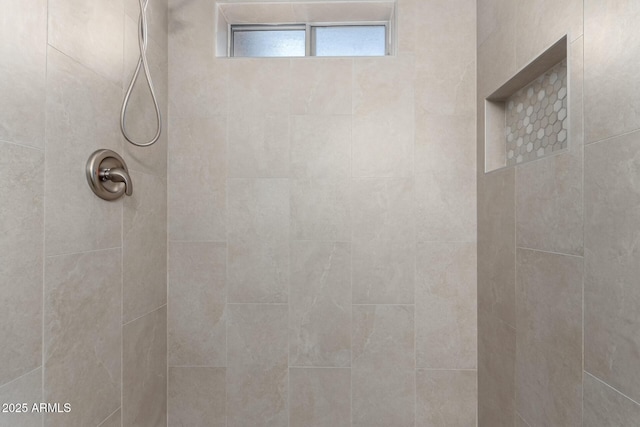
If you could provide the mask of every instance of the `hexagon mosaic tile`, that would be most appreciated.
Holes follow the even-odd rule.
[[[507,166],[519,164],[540,158],[566,148],[568,140],[568,128],[567,103],[568,99],[567,86],[567,63],[565,59],[550,69],[528,85],[521,89],[505,101],[506,107],[506,115],[505,119]]]

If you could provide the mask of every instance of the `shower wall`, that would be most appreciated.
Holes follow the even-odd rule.
[[[137,59],[137,0],[2,0],[0,10],[0,182],[0,403],[70,403],[70,414],[0,414],[0,426],[157,426],[166,423],[166,137],[150,149],[134,149],[121,138],[118,122],[122,96]],[[98,148],[110,148],[123,155],[129,167],[134,185],[134,195],[111,203],[101,200],[91,192],[85,177],[85,164],[90,154]],[[167,113],[167,1],[151,0],[149,57],[165,118]],[[137,136],[148,126],[153,129],[153,116],[145,92],[136,91],[130,111],[130,125]]]
[[[569,35],[569,152],[485,174],[478,168],[478,304],[479,350],[478,385],[480,426],[576,426],[605,427],[638,425],[640,418],[640,369],[639,311],[640,307],[638,233],[640,134],[640,92],[634,84],[640,71],[637,21],[640,17],[640,3],[612,0],[512,1],[478,0],[478,165],[484,165],[484,98],[564,34]]]
[[[215,2],[207,0],[171,0],[169,23],[169,294],[168,299],[169,425],[250,426],[413,426],[476,425],[476,315],[475,0],[398,0],[398,56],[379,58],[232,59],[215,57]]]

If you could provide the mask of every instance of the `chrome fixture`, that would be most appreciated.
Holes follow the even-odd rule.
[[[120,125],[122,133],[125,139],[132,144],[139,147],[145,147],[154,144],[160,137],[162,125],[162,118],[150,73],[146,54],[148,42],[146,8],[149,0],[138,0],[140,9],[138,38],[138,42],[140,54],[136,68],[123,101],[120,120]],[[156,113],[157,129],[154,137],[150,140],[146,142],[136,142],[127,134],[126,125],[126,114],[131,94],[134,86],[139,76],[141,68],[143,69]]]
[[[86,165],[86,174],[89,185],[95,194],[99,197],[105,200],[116,200],[124,195],[131,196],[133,191],[133,185],[126,164],[120,155],[110,150],[105,149],[101,149],[94,152],[89,158]]]

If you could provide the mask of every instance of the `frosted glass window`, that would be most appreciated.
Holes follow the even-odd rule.
[[[313,27],[314,35],[314,56],[384,56],[386,53],[386,27],[383,25],[357,25],[352,26],[339,26]]]
[[[306,38],[306,33],[304,29],[296,30],[236,30],[233,31],[233,56],[240,57],[292,57],[305,56]]]

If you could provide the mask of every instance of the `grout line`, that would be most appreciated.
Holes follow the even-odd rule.
[[[600,383],[604,385],[608,388],[614,391],[618,394],[622,396],[639,406],[640,406],[640,402],[637,401],[628,396],[604,381],[592,374],[587,371],[584,371],[585,374],[588,375],[599,382]]]
[[[543,253],[570,257],[583,259],[585,257],[581,255],[576,255],[558,252],[548,251],[537,249],[524,247],[520,246],[516,246],[516,249],[524,250],[529,251]]]
[[[468,372],[475,372],[478,370],[474,368],[421,368],[419,367],[415,369],[418,371],[441,371]]]
[[[160,306],[153,309],[147,312],[142,315],[137,317],[122,324],[123,327],[127,326],[136,321],[150,314],[162,309],[163,308],[167,307],[167,303],[165,303]]]
[[[11,380],[5,383],[0,385],[0,389],[1,389],[9,385],[36,371],[41,368],[43,367],[41,366],[39,366],[35,368]]]
[[[94,253],[106,251],[121,250],[123,249],[121,245],[117,247],[113,247],[100,249],[95,249],[83,251],[75,252],[63,253],[52,255],[45,255],[45,259],[49,259],[66,256],[77,255],[81,255]]]
[[[111,416],[112,416],[120,410],[121,410],[122,407],[121,406],[119,407],[105,418],[104,420],[99,423],[97,427],[103,426],[105,423],[105,422],[109,420]],[[121,415],[121,420],[122,418],[122,413]]]
[[[45,88],[44,103],[45,107],[44,142],[44,165],[42,170],[43,186],[43,200],[42,241],[42,305],[41,356],[41,398],[43,402],[46,400],[45,391],[45,373],[46,351],[46,263],[47,259],[46,254],[46,225],[47,219],[46,211],[47,204],[46,200],[47,186],[46,174],[47,170],[47,147],[48,135],[46,123],[49,114],[49,110],[46,106],[48,102],[48,90],[47,90],[49,75],[49,52],[48,45],[49,23],[49,7],[47,3],[47,13],[45,52]],[[44,427],[45,421],[45,414],[41,414],[41,425]]]

